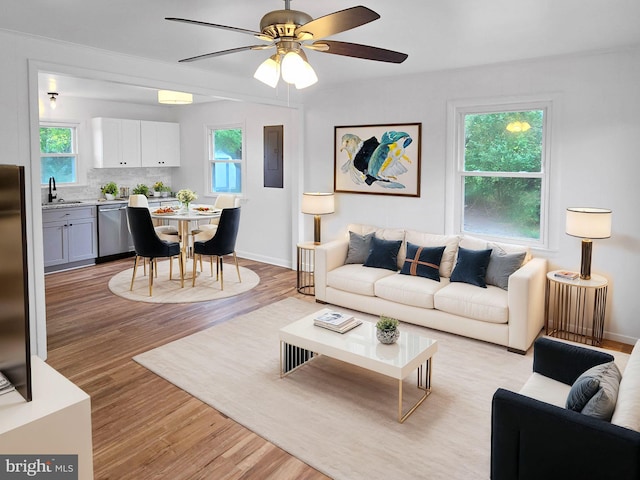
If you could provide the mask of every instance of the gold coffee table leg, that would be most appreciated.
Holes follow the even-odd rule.
[[[407,412],[403,414],[402,404],[403,396],[403,379],[399,380],[398,411],[398,419],[399,423],[403,423],[423,402],[431,393],[431,358],[428,358],[424,365],[420,365],[417,370],[417,388],[424,391],[424,393],[412,407]]]

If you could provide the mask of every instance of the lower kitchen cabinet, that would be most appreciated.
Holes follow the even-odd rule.
[[[97,239],[96,210],[95,206],[60,208],[43,211],[43,230],[44,262],[45,272],[90,264],[94,263],[97,253]]]

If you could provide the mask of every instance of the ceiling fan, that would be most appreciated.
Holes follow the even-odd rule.
[[[302,48],[338,55],[392,63],[402,63],[409,55],[373,46],[323,39],[329,36],[355,28],[378,19],[380,15],[365,6],[358,6],[335,12],[315,19],[303,12],[290,9],[290,0],[284,0],[286,9],[271,11],[263,16],[260,23],[260,32],[229,26],[166,16],[166,20],[223,29],[248,34],[269,43],[265,44],[244,46],[200,55],[179,60],[179,62],[190,62],[250,50],[265,50],[275,48],[277,52],[262,63],[255,72],[254,77],[275,88],[281,73],[284,81],[295,85],[298,89],[307,87],[317,82],[317,77]]]

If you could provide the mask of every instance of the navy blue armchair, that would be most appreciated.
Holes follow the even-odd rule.
[[[498,389],[494,395],[492,404],[491,479],[496,480],[610,479],[623,480],[640,480],[640,433],[614,424],[503,389]],[[593,366],[612,361],[613,357],[605,353],[540,337],[534,344],[534,372],[570,385],[586,370]]]

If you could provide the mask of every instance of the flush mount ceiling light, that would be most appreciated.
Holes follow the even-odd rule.
[[[166,90],[158,90],[158,103],[163,104],[180,105],[191,104],[193,101],[193,95],[190,93]]]
[[[524,132],[528,131],[531,127],[529,123],[525,121],[525,122],[516,121],[510,123],[506,126],[506,130],[510,132]]]
[[[314,19],[306,13],[290,9],[290,0],[284,0],[286,9],[272,11],[263,16],[260,25],[260,32],[229,26],[167,16],[167,20],[228,30],[251,35],[269,44],[245,46],[183,59],[179,62],[189,62],[249,50],[262,50],[276,48],[276,54],[271,56],[260,65],[254,74],[255,78],[275,89],[281,74],[284,81],[295,86],[299,89],[305,88],[317,82],[318,78],[302,50],[303,47],[315,51],[345,56],[391,63],[402,63],[408,56],[402,53],[366,45],[328,40],[317,40],[325,37],[349,30],[381,18],[377,13],[364,6],[358,6],[336,12]]]
[[[47,95],[49,95],[50,107],[51,109],[55,109],[56,107],[57,98],[58,94],[57,92],[48,92]]]

